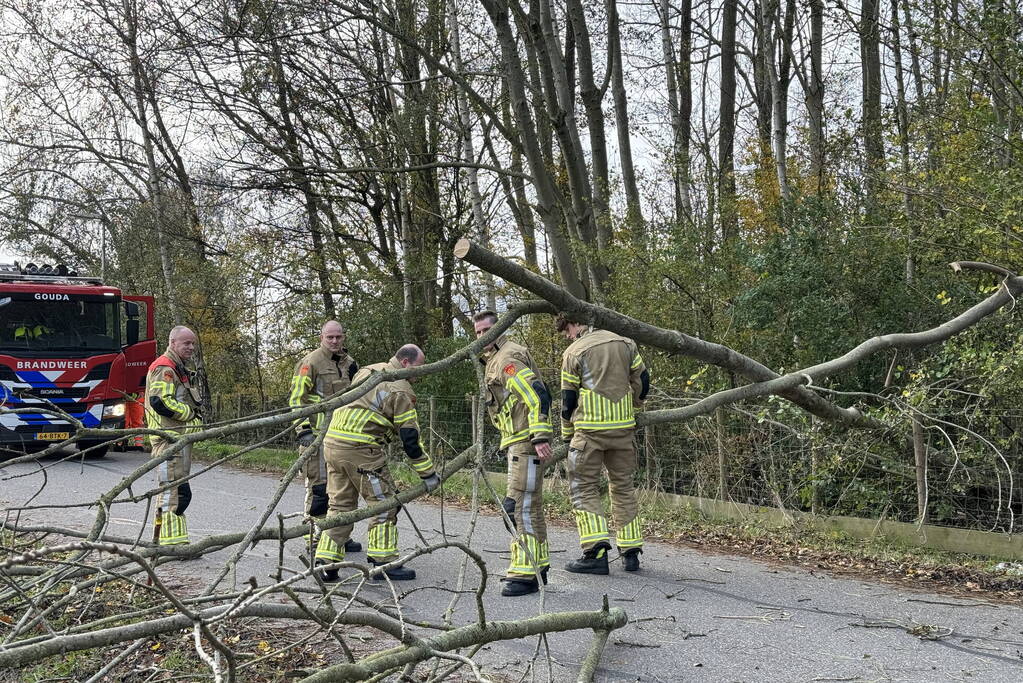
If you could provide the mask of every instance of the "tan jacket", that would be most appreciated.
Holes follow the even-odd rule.
[[[191,385],[189,373],[183,361],[169,348],[150,365],[146,382],[146,426],[153,429],[180,429],[187,426],[196,426],[202,423],[198,416],[200,401],[199,391]],[[152,434],[150,438],[153,444],[159,444],[163,439]]]
[[[401,439],[404,449],[417,473],[424,478],[434,473],[432,460],[422,447],[419,435],[418,415],[415,406],[417,398],[408,380],[384,381],[357,400],[333,412],[325,440],[329,443],[348,446],[357,445],[381,446],[397,434]],[[356,385],[366,379],[375,371],[402,370],[401,362],[392,357],[388,363],[378,363],[367,366],[358,371],[351,382]]]
[[[577,428],[584,431],[600,431],[635,427],[635,409],[641,405],[643,387],[641,377],[645,369],[645,364],[634,341],[605,330],[589,328],[563,353],[561,376],[562,390],[578,392],[578,405],[568,419],[562,419],[562,435],[568,439]]]
[[[295,367],[289,399],[289,407],[296,408],[311,405],[348,388],[359,367],[345,349],[338,354],[334,354],[322,345],[301,359]],[[324,414],[315,415],[313,422],[307,417],[297,421],[299,432],[308,429],[319,429],[324,422]]]
[[[485,353],[481,359],[485,364],[485,380],[488,412],[501,437],[500,445],[501,449],[528,439],[534,443],[548,442],[552,439],[553,429],[549,419],[550,395],[544,386],[530,353],[525,347],[513,342],[502,336],[496,341],[492,350]],[[542,387],[541,393],[533,386],[537,383]]]

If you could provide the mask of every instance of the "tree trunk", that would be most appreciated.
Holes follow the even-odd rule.
[[[891,0],[891,45],[894,60],[896,83],[896,109],[900,148],[900,161],[902,174],[904,223],[907,229],[906,242],[906,252],[904,266],[904,282],[908,286],[913,283],[915,275],[915,255],[916,227],[913,214],[912,196],[910,192],[911,175],[910,170],[909,123],[901,45],[901,35],[899,21],[899,0]]]
[[[144,89],[143,67],[138,51],[138,7],[133,0],[124,0],[123,7],[127,30],[125,35],[130,59],[133,86],[147,167],[147,183],[154,216],[157,244],[169,312],[174,325],[182,325],[184,321],[174,282],[174,268],[164,224],[165,211],[158,168],[156,165],[152,133],[149,128]]]
[[[689,163],[692,102],[691,85],[691,37],[692,9],[691,0],[681,0],[679,59],[676,58],[671,36],[671,23],[670,19],[671,5],[668,0],[660,0],[660,13],[662,49],[666,72],[665,77],[672,131],[671,164],[674,193],[676,221],[692,221],[692,203],[690,193],[690,181]]]
[[[811,175],[815,183],[815,194],[820,195],[824,190],[825,141],[824,132],[824,89],[822,60],[823,32],[823,0],[810,0],[810,72],[805,94],[809,128],[811,163]]]
[[[868,221],[876,220],[879,209],[880,175],[883,171],[884,155],[881,114],[881,76],[879,46],[879,0],[863,0],[861,21],[859,26],[862,87],[862,133],[864,140],[865,164],[863,169],[865,185],[865,207]]]
[[[521,134],[520,139],[526,159],[529,165],[537,198],[537,209],[546,231],[562,283],[574,296],[585,298],[586,292],[578,275],[569,245],[556,214],[559,206],[555,185],[542,151],[526,93],[526,81],[517,49],[517,42],[510,25],[509,10],[505,0],[481,0],[494,26],[501,50],[503,75],[508,88],[512,108]]]
[[[622,173],[622,180],[626,201],[626,222],[632,232],[634,243],[639,245],[644,243],[644,221],[633,159],[629,126],[628,101],[624,81],[624,71],[620,30],[620,20],[617,10],[617,0],[607,0],[609,47],[611,66],[611,86],[615,109],[616,129]],[[672,68],[669,62],[668,70]]]
[[[456,87],[455,96],[461,127],[463,160],[467,163],[466,172],[468,177],[473,220],[482,244],[487,245],[491,244],[489,223],[484,215],[482,198],[479,184],[473,133],[468,104],[464,90]],[[455,70],[459,75],[464,73],[460,41],[460,25],[458,20],[456,3],[452,2],[447,13],[452,62]],[[493,277],[488,273],[482,273],[481,277],[486,289],[486,306],[488,310],[496,311],[496,295]],[[446,279],[451,272],[447,267],[442,270]],[[447,249],[442,254],[442,259],[451,250]]]
[[[736,36],[737,0],[724,0],[722,14],[720,74],[720,120],[718,144],[718,197],[721,232],[722,239],[726,244],[735,241],[738,237],[738,221],[736,201],[736,188],[734,158],[736,75]]]

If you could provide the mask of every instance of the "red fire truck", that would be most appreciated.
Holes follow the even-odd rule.
[[[143,395],[147,368],[155,358],[157,346],[154,336],[154,297],[123,295],[118,288],[104,285],[99,279],[70,272],[65,266],[0,264],[0,407],[24,412],[0,411],[0,455],[35,451],[70,437],[75,429],[71,422],[52,413],[32,409],[57,407],[88,428],[114,428],[142,426],[142,411],[134,399]],[[79,442],[80,449],[94,446],[102,441]],[[97,457],[106,453],[106,447],[90,452]]]

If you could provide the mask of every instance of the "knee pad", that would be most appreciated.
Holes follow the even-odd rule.
[[[311,487],[311,498],[309,506],[308,514],[313,517],[319,517],[327,514],[328,510],[329,499],[326,490],[326,484],[319,484]]]
[[[192,495],[189,482],[185,482],[177,487],[178,504],[174,514],[183,515],[189,505],[192,498]]]
[[[514,498],[507,497],[502,501],[502,506],[505,511],[510,519],[513,525],[516,525],[515,514],[516,502]]]

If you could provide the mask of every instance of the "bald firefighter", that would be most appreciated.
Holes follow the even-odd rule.
[[[333,412],[325,440],[329,510],[331,515],[356,509],[360,496],[370,505],[394,496],[395,490],[389,474],[384,445],[396,433],[413,468],[425,483],[429,492],[441,485],[431,459],[422,446],[415,403],[416,397],[409,380],[384,381],[355,401]],[[367,556],[372,565],[383,565],[398,558],[397,509],[393,508],[369,520]],[[345,548],[354,526],[349,524],[325,530],[321,535],[315,553],[315,563],[325,564],[344,560]],[[385,372],[422,365],[426,358],[418,347],[412,344],[401,347],[387,363],[377,363],[361,369],[353,378],[353,384],[358,384],[375,371]],[[391,580],[412,580],[416,571],[400,566],[385,570]],[[338,581],[338,570],[320,570],[323,581]]]
[[[186,365],[195,353],[197,338],[193,331],[183,326],[176,326],[171,330],[167,350],[149,366],[146,384],[146,421],[149,428],[181,432],[201,426],[200,399],[198,390],[192,385],[192,374]],[[157,541],[161,545],[185,544],[189,542],[185,512],[192,498],[190,483],[184,482],[158,495],[156,506]],[[158,466],[158,481],[162,486],[190,474],[191,446],[189,445]],[[160,458],[172,444],[161,436],[150,435],[152,458]]]
[[[315,404],[330,396],[347,389],[358,370],[358,366],[344,346],[346,336],[342,325],[336,321],[328,321],[321,329],[319,347],[301,359],[296,366],[292,380],[289,407],[296,408]],[[324,447],[322,441],[318,451],[307,459],[304,468],[306,494],[304,504],[304,512],[309,519],[321,521],[328,511],[327,474]],[[329,421],[329,416],[321,413],[309,418],[303,418],[296,422],[298,450],[300,454],[314,442],[317,435]],[[361,552],[363,546],[350,538],[345,545],[346,552]]]
[[[607,553],[611,548],[609,530],[599,490],[601,470],[607,471],[617,544],[626,571],[638,571],[643,541],[633,478],[637,465],[637,455],[634,444],[635,411],[646,397],[649,389],[649,375],[635,342],[611,332],[581,324],[560,313],[556,320],[556,329],[572,342],[563,355],[561,375],[562,397],[562,435],[569,443],[568,467],[571,498],[583,553],[582,558],[569,562],[565,569],[573,573],[609,574]]]
[[[511,559],[502,590],[504,596],[527,595],[539,591],[538,577],[545,582],[549,564],[549,550],[543,504],[542,487],[545,462],[550,458],[553,429],[549,419],[551,397],[528,350],[503,335],[485,348],[480,360],[485,366],[485,380],[488,412],[500,435],[500,448],[505,450],[508,464],[507,491],[502,505],[516,527],[510,530],[515,535],[511,543]],[[498,319],[494,311],[482,311],[473,317],[477,339],[487,333]]]

